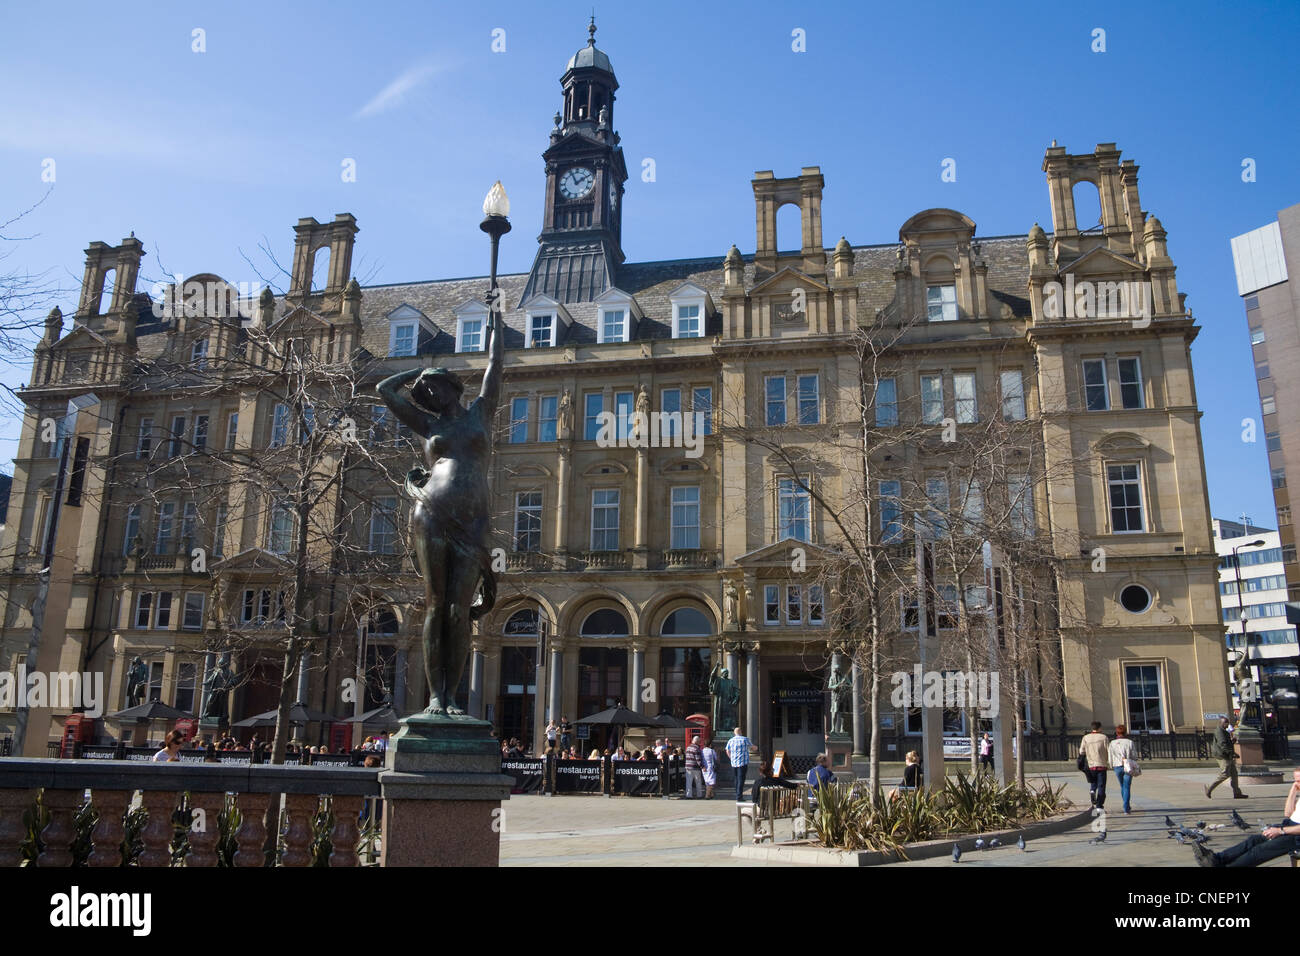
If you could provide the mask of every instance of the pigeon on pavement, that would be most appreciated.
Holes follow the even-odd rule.
[[[1176,828],[1178,825],[1172,820],[1170,816],[1165,815],[1164,822],[1165,826],[1171,828]]]
[[[1243,830],[1250,830],[1249,826],[1235,809],[1231,811],[1230,818],[1234,824]]]
[[[1026,842],[1023,836],[1024,835],[1020,835],[1017,841],[1018,848],[1022,851],[1026,851]]]
[[[962,854],[959,844],[953,843],[952,858],[954,863],[959,862]]]

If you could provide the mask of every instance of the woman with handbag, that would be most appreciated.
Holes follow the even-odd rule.
[[[1123,724],[1118,724],[1115,729],[1116,738],[1108,745],[1108,754],[1118,782],[1120,786],[1124,813],[1131,814],[1130,803],[1131,780],[1141,772],[1132,738],[1127,737],[1127,727]]]

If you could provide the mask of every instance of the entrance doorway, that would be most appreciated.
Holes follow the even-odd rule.
[[[578,719],[587,717],[613,707],[623,698],[625,692],[627,668],[627,650],[623,648],[601,648],[580,648],[579,655],[578,698]],[[591,737],[587,744],[588,748],[611,749],[617,746],[618,729],[595,726],[591,730]]]
[[[772,691],[770,702],[771,753],[782,749],[790,757],[811,757],[824,750],[825,742],[823,679],[819,676],[803,672],[773,672],[770,677]]]

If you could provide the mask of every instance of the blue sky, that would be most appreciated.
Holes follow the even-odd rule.
[[[820,165],[825,176],[824,237],[862,244],[895,242],[899,225],[922,208],[951,206],[973,217],[982,235],[1024,234],[1036,220],[1051,228],[1041,154],[1052,139],[1078,153],[1110,141],[1139,163],[1142,205],[1164,222],[1181,289],[1203,329],[1193,351],[1213,513],[1274,522],[1264,442],[1242,443],[1241,419],[1260,415],[1242,304],[1236,293],[1228,241],[1300,201],[1293,51],[1300,34],[1300,4],[919,4],[598,4],[598,44],[611,58],[621,85],[614,117],[632,173],[625,201],[624,245],[630,261],[723,254],[733,241],[746,253],[754,249],[751,177],[759,168],[794,176],[803,165]],[[169,273],[215,272],[237,284],[274,268],[259,245],[287,264],[296,219],[352,211],[361,226],[353,270],[366,284],[483,274],[487,248],[477,228],[484,192],[499,177],[510,192],[515,230],[503,243],[503,269],[526,270],[540,229],[544,149],[565,62],[585,42],[590,3],[318,3],[25,4],[8,9],[0,49],[8,80],[0,89],[0,222],[43,197],[42,160],[55,159],[56,180],[48,199],[6,235],[31,235],[4,261],[56,279],[64,313],[74,311],[85,246],[96,238],[114,244],[134,230],[147,249],[141,288]],[[0,419],[0,459],[10,471],[18,424]],[[944,158],[956,159],[957,182],[939,180]],[[1242,183],[1241,162],[1256,160],[1257,181]],[[655,159],[655,182],[638,176],[644,158]],[[27,380],[21,367],[2,371],[11,387]],[[345,159],[356,161],[356,182],[341,179]],[[795,29],[805,31],[806,52],[791,50]],[[1105,30],[1105,53],[1091,50],[1096,28]],[[206,52],[194,53],[194,29],[203,29]],[[504,30],[505,52],[491,50],[496,29]]]

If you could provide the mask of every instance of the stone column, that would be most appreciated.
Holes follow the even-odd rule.
[[[444,866],[498,866],[504,800],[508,799],[513,779],[500,773],[500,750],[485,721],[417,714],[402,720],[402,727],[389,744],[386,769],[378,775],[384,802],[381,866],[389,867]]]
[[[470,663],[471,670],[468,709],[469,714],[478,719],[484,719],[483,707],[484,703],[484,656],[482,646],[475,642],[472,647]]]
[[[641,691],[645,675],[645,642],[632,642],[630,646],[631,655],[628,702],[628,708],[637,711],[642,710]]]
[[[866,726],[868,714],[868,703],[863,692],[863,683],[864,677],[863,670],[855,659],[851,668],[851,678],[853,686],[852,697],[852,721],[853,755],[856,757],[867,756],[867,741]]]
[[[648,454],[646,448],[639,448],[637,454],[636,477],[636,501],[634,543],[632,559],[634,569],[645,569],[649,567],[647,540],[648,536],[648,493],[649,473]]]
[[[206,681],[208,675],[216,669],[216,653],[209,651],[204,656],[204,668],[200,680],[201,695],[198,713],[201,717],[206,714],[210,698],[210,690]]]
[[[554,537],[554,548],[557,555],[567,554],[566,525],[567,502],[569,495],[569,465],[570,443],[562,440],[558,445],[559,451],[557,471]]]
[[[746,654],[746,675],[744,692],[745,700],[745,723],[741,726],[746,735],[757,744],[762,738],[762,727],[761,706],[759,699],[759,655],[756,647]]]
[[[408,653],[407,647],[403,644],[398,647],[396,654],[395,676],[392,706],[395,712],[400,715],[404,713],[406,708]]]
[[[562,688],[562,679],[564,660],[564,647],[562,641],[552,637],[550,652],[550,665],[548,669],[548,717],[558,725],[561,714]]]
[[[309,666],[312,652],[304,650],[300,657],[296,696],[296,702],[306,704],[309,690]]]

